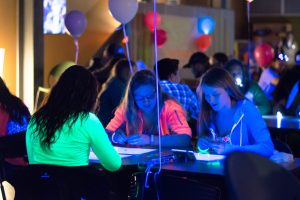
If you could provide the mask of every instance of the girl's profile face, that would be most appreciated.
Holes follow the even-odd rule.
[[[209,86],[204,84],[203,86],[202,84],[202,90],[204,98],[214,111],[220,111],[224,109],[227,109],[231,107],[231,101],[230,97],[224,88],[213,86]]]
[[[154,108],[156,105],[156,95],[155,88],[151,85],[141,85],[133,92],[134,96],[134,99],[139,109],[143,112],[152,112]]]

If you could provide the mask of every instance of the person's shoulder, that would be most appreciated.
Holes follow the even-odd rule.
[[[243,113],[244,113],[248,111],[253,109],[254,107],[255,109],[255,105],[250,101],[246,99],[242,99],[244,100],[239,100],[237,103],[237,111]]]
[[[89,112],[88,114],[88,118],[92,120],[99,120],[95,113]]]
[[[261,90],[261,88],[257,82],[253,81],[249,81],[248,86],[248,91],[254,91],[252,90],[258,91],[256,90]]]
[[[182,109],[182,107],[176,100],[172,99],[168,99],[164,102],[164,106],[163,108],[167,110],[171,110],[170,111],[174,109],[178,109],[178,108]]]

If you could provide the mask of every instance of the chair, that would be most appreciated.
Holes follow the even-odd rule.
[[[148,180],[149,188],[145,188],[145,180],[146,174],[142,172],[132,174],[131,181],[130,192],[128,200],[141,200],[139,199],[148,200],[153,200],[157,199],[162,200],[170,200],[168,199],[176,200],[189,199],[212,200],[217,200],[221,199],[221,192],[219,188],[194,180],[189,179],[185,177],[176,176],[164,174],[160,173],[155,180],[153,174],[149,174]]]
[[[253,153],[245,152],[235,152],[230,154],[225,161],[225,180],[229,195],[231,200],[271,200],[294,199],[300,199],[300,184],[294,175],[280,166],[264,157]]]
[[[27,154],[26,150],[25,137],[25,132],[21,132],[23,133],[12,134],[14,135],[8,135],[0,137],[0,186],[1,192],[0,199],[7,199],[9,195],[10,196],[14,196],[14,194],[5,194],[7,193],[7,189],[5,188],[5,184],[1,184],[7,179],[7,174],[9,174],[11,170],[13,170],[11,167],[7,168],[7,163],[5,162],[5,158],[10,158],[23,157]]]
[[[105,175],[99,172],[99,170],[91,166],[75,167],[69,167],[49,165],[29,165],[29,166],[16,170],[11,177],[8,178],[9,181],[15,188],[16,193],[15,200],[63,200],[98,199],[109,199],[110,188]]]
[[[45,98],[45,96],[44,95],[46,95],[50,93],[50,88],[47,88],[39,86],[37,90],[37,92],[35,98],[34,111],[38,110],[39,106],[40,107],[43,102]],[[42,98],[40,94],[43,93],[45,94],[42,96]]]

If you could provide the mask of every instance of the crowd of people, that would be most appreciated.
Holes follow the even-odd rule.
[[[272,156],[274,148],[269,131],[261,115],[272,114],[280,109],[285,115],[299,116],[300,81],[300,52],[296,53],[295,59],[296,65],[286,70],[280,70],[274,65],[264,69],[259,82],[252,80],[245,65],[240,60],[228,58],[225,53],[217,52],[210,61],[208,56],[201,52],[196,52],[192,55],[188,63],[180,69],[179,60],[172,58],[163,58],[152,68],[137,70],[134,62],[130,64],[122,53],[110,47],[110,57],[100,61],[97,67],[95,62],[92,67],[88,69],[82,66],[74,65],[66,69],[52,89],[46,101],[31,117],[28,110],[21,100],[10,93],[3,80],[0,78],[0,132],[2,136],[26,131],[26,145],[29,164],[43,164],[63,166],[87,166],[89,153],[91,147],[106,170],[115,171],[121,167],[121,158],[114,148],[113,144],[134,146],[158,146],[169,147],[192,148],[192,138],[197,139],[196,146],[198,151],[219,154],[227,154],[234,151],[244,151],[253,152],[268,157]],[[183,71],[189,71],[192,79],[196,80],[197,89],[183,83],[187,78],[180,77]],[[154,76],[157,69],[158,77]],[[134,70],[132,75],[130,65]],[[277,63],[273,61],[270,65]]]

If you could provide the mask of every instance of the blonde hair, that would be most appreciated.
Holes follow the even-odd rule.
[[[139,111],[139,108],[138,108],[134,98],[134,91],[138,88],[144,85],[150,85],[154,88],[156,93],[156,80],[155,76],[153,72],[148,70],[141,70],[134,74],[134,75],[129,82],[126,89],[125,95],[121,103],[121,104],[125,109],[126,117],[129,125],[129,129],[130,133],[137,133],[138,129],[138,125],[141,123],[141,119],[138,115]],[[164,101],[168,99],[172,99],[169,95],[164,92],[161,91],[161,89],[160,85],[158,85],[158,89],[160,110],[162,109]],[[151,131],[158,131],[157,123],[153,123],[152,128],[151,126]]]

